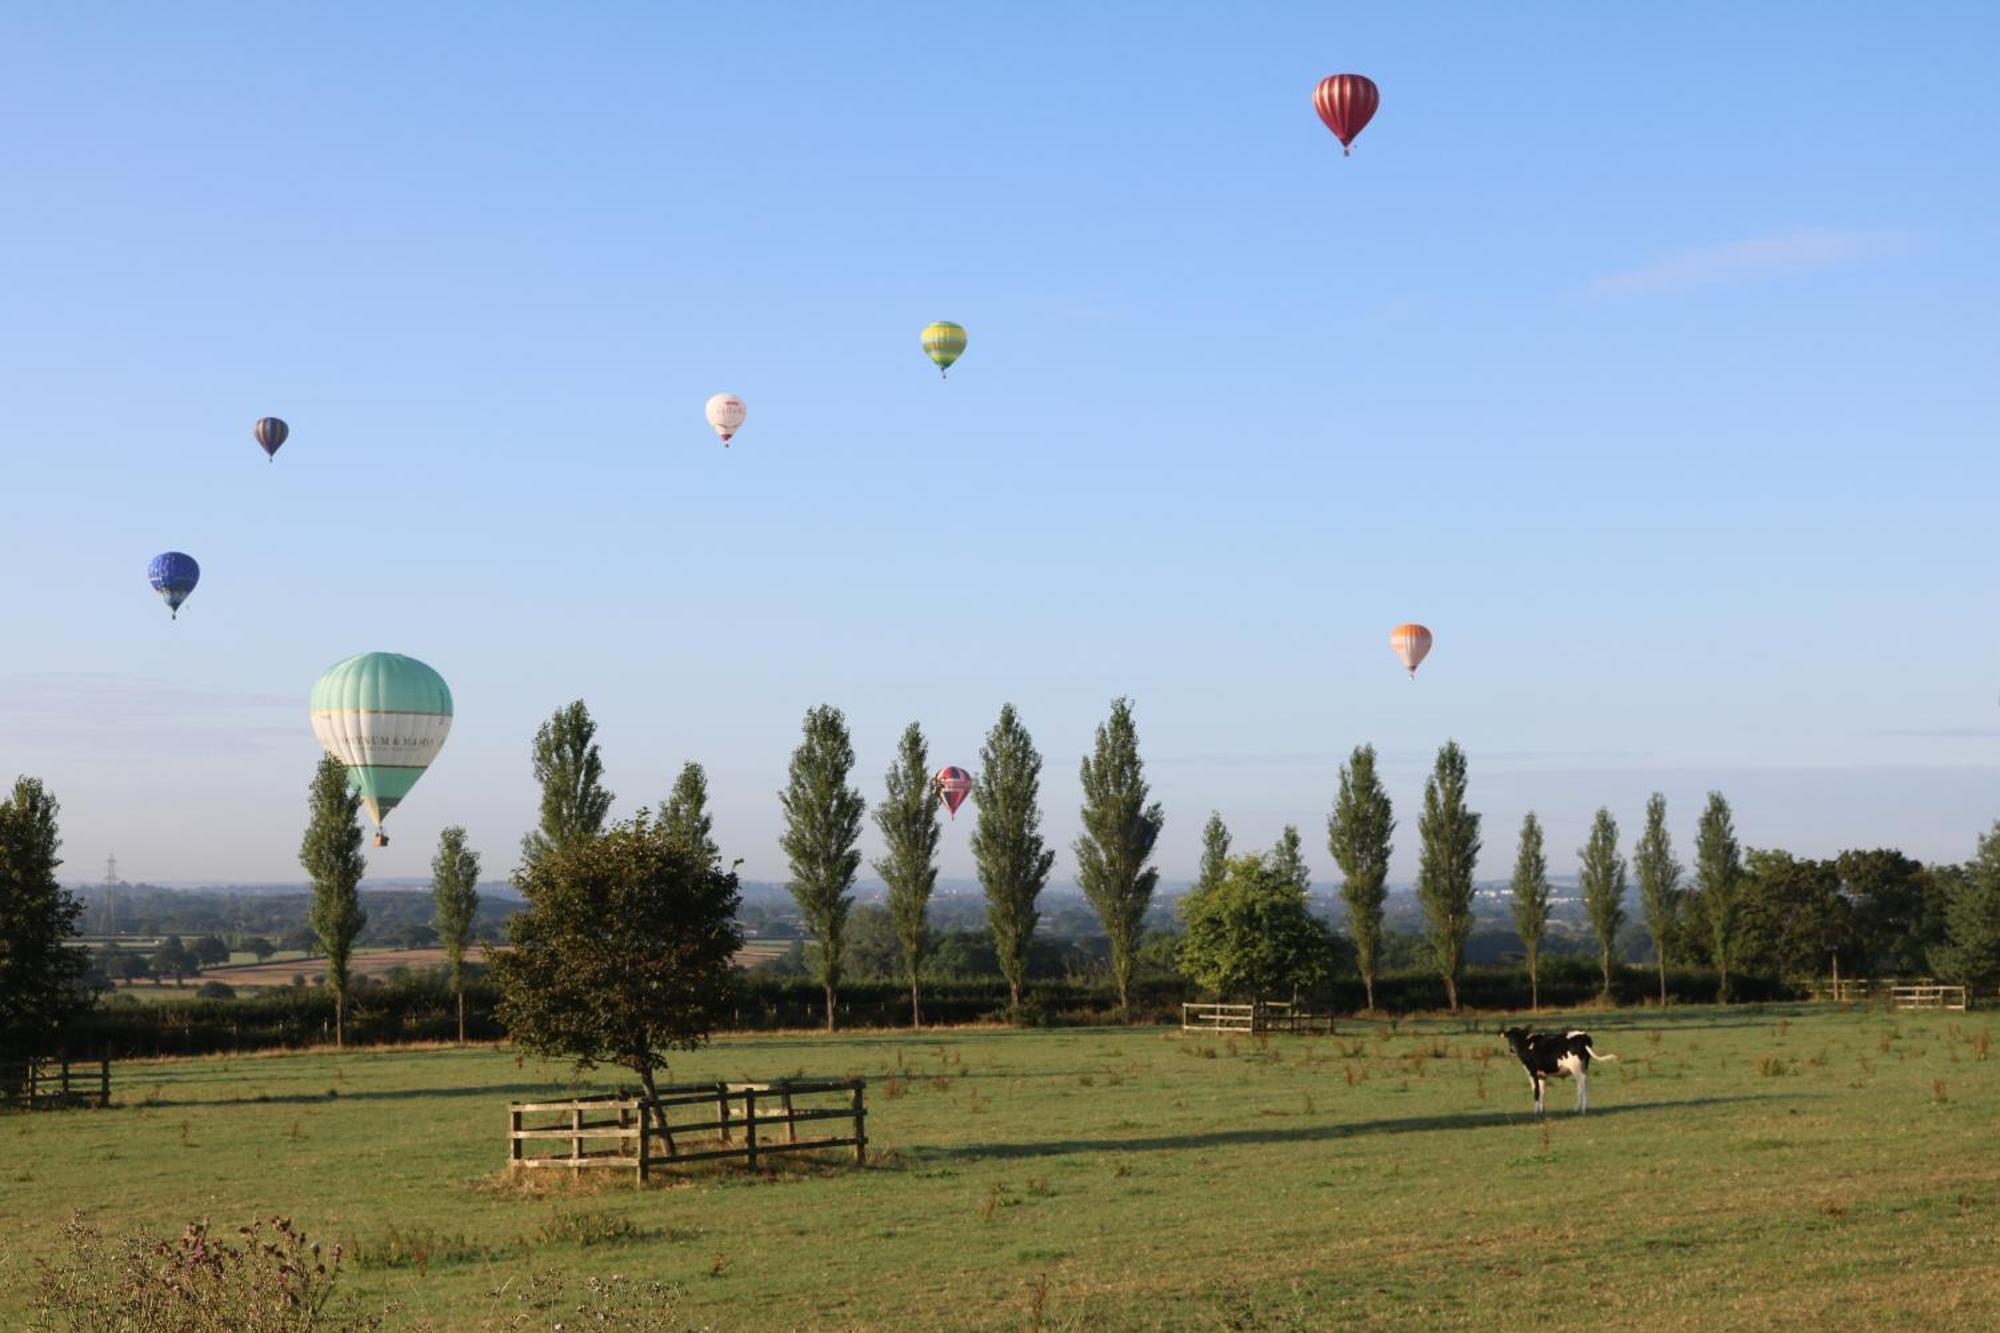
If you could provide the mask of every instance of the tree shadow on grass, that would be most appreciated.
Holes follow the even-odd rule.
[[[612,1088],[549,1083],[543,1082],[407,1089],[313,1092],[188,1099],[152,1098],[143,1097],[118,1104],[134,1108],[189,1108],[260,1105],[335,1105],[347,1102],[408,1101],[441,1098],[515,1096],[566,1099],[612,1092]]]
[[[912,1163],[961,1159],[1007,1159],[1087,1153],[1137,1152],[1330,1142],[1369,1135],[1527,1126],[1537,1122],[1533,1112],[1482,1111],[1462,1114],[1375,1120],[1289,1128],[1251,1128],[1172,1136],[1054,1140],[1030,1142],[921,1147],[902,1150]],[[1601,1118],[1739,1104],[1762,1104],[1803,1099],[1811,1094],[1722,1096],[1622,1104],[1595,1108],[1581,1117],[1566,1112],[1550,1114],[1551,1121],[1595,1122]]]

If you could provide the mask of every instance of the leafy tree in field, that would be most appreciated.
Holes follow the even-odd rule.
[[[742,942],[734,917],[740,900],[736,877],[643,814],[593,837],[558,845],[522,869],[518,882],[528,906],[508,921],[511,949],[492,955],[491,969],[504,990],[498,1014],[515,1043],[536,1054],[572,1058],[580,1071],[604,1063],[628,1067],[640,1078],[649,1099],[656,1097],[655,1072],[668,1067],[667,1052],[700,1047],[727,1011],[735,979],[731,958]]]
[[[1538,976],[1540,948],[1550,916],[1551,890],[1548,878],[1543,831],[1535,812],[1529,811],[1524,818],[1519,837],[1515,867],[1511,883],[1512,912],[1517,931],[1524,942],[1531,983],[1531,1008],[1539,1010]]]
[[[533,748],[533,773],[541,791],[539,827],[522,838],[523,869],[554,849],[597,836],[604,827],[614,796],[603,785],[603,766],[595,737],[596,725],[583,701],[579,699],[557,710],[536,732]]]
[[[659,823],[666,834],[683,838],[691,847],[717,865],[721,865],[721,852],[712,835],[712,818],[707,809],[707,785],[705,771],[701,764],[692,761],[685,763],[668,798],[660,806]]]
[[[886,853],[872,865],[887,887],[889,912],[900,945],[902,968],[910,989],[913,1027],[921,1027],[920,981],[928,939],[927,908],[938,878],[937,849],[941,833],[939,810],[942,799],[929,766],[927,744],[919,723],[911,722],[899,740],[897,760],[886,775],[886,797],[873,813]]]
[[[481,866],[479,854],[467,846],[465,828],[455,825],[444,828],[431,866],[433,875],[434,927],[445,953],[450,986],[456,1001],[459,1043],[465,1041],[465,1010],[463,962],[479,900],[476,887]]]
[[[1648,798],[1644,830],[1635,849],[1633,865],[1647,928],[1653,939],[1657,956],[1660,1004],[1666,1004],[1666,971],[1670,943],[1679,937],[1681,867],[1673,855],[1671,837],[1666,826],[1666,799],[1657,791]]]
[[[1791,977],[1820,976],[1834,954],[1853,951],[1855,936],[1852,905],[1843,893],[1836,861],[1801,859],[1782,851],[1748,851],[1741,891],[1741,943],[1737,960],[1738,968]]]
[[[1120,1013],[1129,1017],[1131,984],[1145,914],[1157,887],[1159,870],[1147,866],[1164,823],[1162,806],[1150,802],[1129,700],[1114,699],[1108,721],[1097,728],[1094,753],[1081,762],[1083,836],[1073,844],[1080,886],[1095,909],[1110,941],[1112,971],[1118,991]]]
[[[1196,892],[1219,885],[1227,873],[1231,837],[1219,813],[1212,811],[1203,829],[1203,851],[1197,878],[1192,890]]]
[[[1695,901],[1711,960],[1718,972],[1718,1002],[1727,1003],[1730,997],[1729,976],[1740,945],[1741,925],[1741,894],[1744,871],[1729,804],[1719,792],[1710,792],[1698,827],[1696,844]]]
[[[77,933],[83,905],[61,886],[55,872],[60,863],[59,805],[36,778],[19,777],[0,807],[0,1055],[23,1059],[52,1055],[67,1021],[88,1007],[93,996],[84,981],[90,965],[87,954],[68,943]]]
[[[358,886],[366,867],[362,850],[363,832],[358,820],[360,795],[349,783],[345,765],[328,752],[322,754],[309,789],[309,820],[301,845],[300,860],[312,883],[312,896],[308,920],[326,960],[326,981],[334,995],[336,1047],[344,1046],[344,1012],[351,988],[350,960],[354,943],[368,919],[359,902]]]
[[[251,953],[256,960],[261,963],[271,957],[277,950],[275,945],[269,938],[262,936],[252,936],[242,941],[241,946],[244,951]]]
[[[1309,911],[1305,890],[1263,855],[1230,858],[1220,883],[1192,892],[1177,905],[1184,928],[1177,955],[1182,971],[1205,989],[1221,997],[1240,997],[1255,1002],[1311,987],[1326,975],[1332,944],[1329,928]]]
[[[1966,985],[1984,985],[2000,979],[2000,822],[1979,839],[1975,857],[1961,872],[1947,878],[1948,892],[1944,904],[1945,940],[1929,953],[1933,965],[1940,974]]]
[[[1929,948],[1943,941],[1935,923],[1941,919],[1928,900],[1934,881],[1922,864],[1893,849],[1843,851],[1835,862],[1844,895],[1853,905],[1857,955],[1845,958],[1846,970],[1857,975],[1916,975],[1924,971]]]
[[[851,912],[846,924],[843,947],[845,975],[850,978],[877,980],[905,980],[904,957],[893,914],[887,906],[875,904],[857,904]]]
[[[1376,770],[1376,753],[1372,745],[1357,746],[1340,772],[1338,793],[1328,821],[1328,848],[1344,877],[1341,892],[1346,907],[1347,925],[1364,983],[1367,1007],[1374,1010],[1374,982],[1381,964],[1384,907],[1392,837],[1395,827],[1391,803]]]
[[[1618,827],[1608,809],[1600,807],[1594,818],[1586,846],[1579,851],[1579,879],[1586,914],[1599,941],[1603,995],[1610,995],[1616,937],[1625,919],[1624,902],[1627,885],[1627,863],[1618,850]]]
[[[189,975],[198,974],[200,967],[195,955],[179,934],[170,934],[154,954],[154,968],[159,975],[171,978],[178,987]]]
[[[1007,703],[981,749],[982,768],[972,788],[978,816],[970,844],[987,901],[988,920],[1000,966],[1009,984],[1011,1012],[1019,1014],[1030,943],[1038,917],[1036,903],[1052,869],[1056,853],[1046,849],[1040,832],[1039,781],[1042,759],[1012,705]]]
[[[1458,1012],[1458,984],[1463,972],[1465,944],[1473,923],[1474,877],[1480,845],[1480,816],[1466,806],[1467,767],[1464,752],[1455,741],[1448,741],[1439,751],[1431,776],[1426,780],[1423,809],[1419,817],[1420,859],[1416,893],[1426,916],[1429,942],[1437,968],[1445,984],[1449,1009]]]
[[[790,890],[801,911],[809,933],[818,945],[818,968],[825,993],[827,1028],[835,1028],[837,987],[841,977],[843,935],[861,855],[857,846],[867,802],[849,783],[855,756],[842,712],[828,704],[809,709],[803,725],[803,739],[791,758],[789,786],[779,794],[787,823],[780,841],[791,866]]]
[[[230,957],[229,945],[219,935],[207,934],[198,938],[193,948],[193,955],[197,965],[203,967],[227,964]]]

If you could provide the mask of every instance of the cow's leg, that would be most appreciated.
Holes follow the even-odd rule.
[[[1541,1075],[1534,1073],[1531,1077],[1534,1088],[1535,1109],[1538,1115],[1545,1114],[1545,1081]]]
[[[1586,1073],[1579,1072],[1577,1076],[1578,1090],[1578,1113],[1588,1112],[1588,1093],[1587,1089],[1588,1077]]]

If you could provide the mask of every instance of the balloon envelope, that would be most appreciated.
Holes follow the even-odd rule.
[[[184,602],[197,585],[200,575],[199,565],[192,556],[176,551],[168,551],[155,556],[148,565],[148,580],[151,587],[166,603],[176,619],[178,607]]]
[[[268,458],[272,457],[288,438],[289,430],[286,422],[276,417],[265,417],[258,420],[254,428],[255,438],[266,453]]]
[[[1321,120],[1343,145],[1343,156],[1351,154],[1351,142],[1371,120],[1379,104],[1379,91],[1371,79],[1357,74],[1336,74],[1323,79],[1314,92],[1314,106]]]
[[[328,669],[313,686],[310,706],[312,727],[322,746],[348,766],[350,780],[379,831],[383,819],[401,802],[429,766],[449,734],[453,718],[452,694],[440,675],[421,661],[400,654],[377,652],[350,657]]]
[[[1415,676],[1418,667],[1431,649],[1433,639],[1430,631],[1422,625],[1407,622],[1395,628],[1390,637],[1390,645],[1411,676]]]
[[[734,394],[722,393],[711,396],[705,407],[705,415],[708,422],[716,431],[726,446],[746,417],[746,409],[742,400]]]
[[[941,376],[963,353],[967,345],[967,332],[961,325],[948,321],[939,321],[926,326],[921,335],[922,347],[926,354],[940,369]]]
[[[951,815],[955,819],[956,811],[972,790],[973,780],[968,771],[956,766],[946,766],[939,771],[935,779],[939,791]]]

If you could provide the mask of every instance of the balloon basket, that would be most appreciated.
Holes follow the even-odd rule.
[[[373,837],[373,845],[378,848],[386,847],[389,841],[385,833],[378,831]]]

